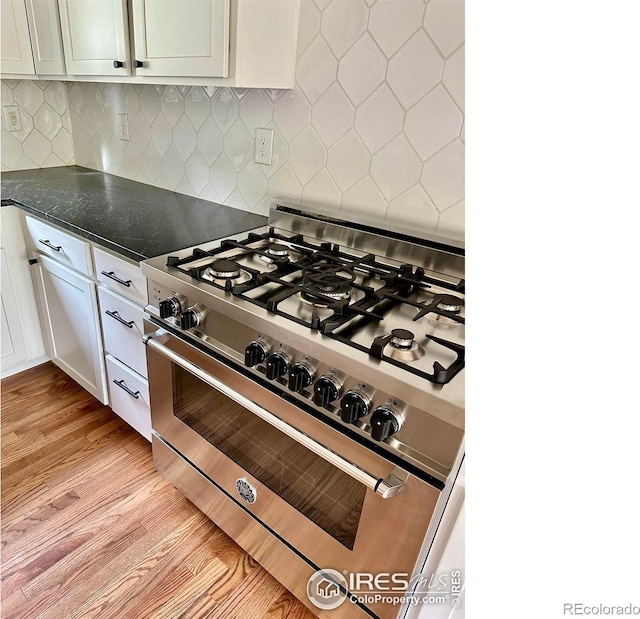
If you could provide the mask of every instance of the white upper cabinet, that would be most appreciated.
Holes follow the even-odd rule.
[[[230,73],[234,78],[233,86],[240,87],[271,88],[293,88],[295,84],[295,71],[300,8],[300,0],[232,0],[231,25],[231,50]]]
[[[129,52],[129,33],[126,0],[59,0],[60,17],[67,73],[73,75],[88,75],[123,76],[131,75],[131,66]]]
[[[301,0],[2,0],[2,72],[8,74],[67,75],[69,80],[242,87],[247,88],[293,88],[295,83],[295,66]]]
[[[57,0],[26,0],[27,13],[31,35],[33,56],[36,75],[66,75],[59,17],[58,4]]]
[[[57,0],[2,0],[2,73],[17,75],[65,75],[66,71],[64,61]]]
[[[35,70],[31,47],[31,42],[24,0],[1,0],[1,70],[3,74],[18,74],[31,75],[35,74]]]
[[[135,54],[133,58],[137,76],[195,76],[228,77],[230,0],[132,0]]]

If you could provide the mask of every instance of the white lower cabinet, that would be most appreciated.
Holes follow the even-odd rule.
[[[147,290],[146,279],[142,273],[138,264],[127,261],[95,246],[93,252],[97,280],[101,286],[112,290],[140,306],[145,306],[147,298]]]
[[[95,283],[90,279],[78,273],[48,257],[40,254],[34,266],[37,274],[36,283],[39,294],[41,323],[44,336],[48,343],[49,353],[53,361],[57,365],[105,405],[108,401],[105,380],[105,368]]]
[[[139,264],[101,248],[44,220],[24,214],[22,219],[26,242],[29,246],[40,323],[47,353],[54,363],[150,441],[151,427],[147,379],[146,351],[143,341],[143,307],[146,300],[146,280],[140,270]],[[24,347],[18,321],[12,318],[16,313],[9,288],[2,290],[2,322],[3,366],[19,363]],[[3,254],[5,236],[3,231]]]
[[[14,206],[3,206],[0,210],[1,227],[0,225],[2,257],[1,261],[2,333],[0,342],[1,358],[1,376],[4,378],[43,363],[49,359],[45,352],[36,302],[32,282],[32,275],[28,260],[28,253],[23,232],[21,211]]]
[[[1,344],[0,348],[2,363],[2,368],[9,367],[19,364],[27,359],[27,353],[22,330],[18,328],[12,328],[13,325],[19,325],[19,312],[15,301],[15,297],[9,271],[7,265],[4,248],[1,249],[1,279],[2,283],[1,294]]]
[[[148,393],[146,351],[143,341],[144,329],[143,323],[144,315],[143,305],[146,300],[146,279],[142,275],[139,265],[97,247],[93,247],[93,256],[99,283],[98,291],[104,348],[105,349],[111,409],[148,440],[151,441],[151,422]]]
[[[91,249],[89,243],[57,228],[41,220],[31,216],[26,216],[25,220],[27,236],[32,247],[39,252],[52,258],[58,263],[62,264],[84,275],[91,277],[93,270],[91,255]]]
[[[106,359],[109,387],[111,407],[113,411],[149,441],[151,441],[151,421],[148,384],[147,380],[110,355],[106,355]]]
[[[98,291],[99,298],[105,351],[118,359],[123,363],[145,378],[147,374],[146,363],[146,351],[142,339],[144,334],[143,327],[143,311],[140,307],[104,288],[100,287]]]

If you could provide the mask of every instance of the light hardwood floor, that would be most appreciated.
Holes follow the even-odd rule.
[[[141,619],[145,618],[180,619],[313,619],[313,614],[154,470],[149,443],[50,362],[2,381],[2,619]]]

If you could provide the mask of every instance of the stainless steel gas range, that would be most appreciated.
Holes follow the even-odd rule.
[[[141,267],[149,283],[145,327],[151,399],[154,459],[157,469],[316,613],[333,617],[398,617],[398,606],[382,602],[347,601],[332,611],[319,610],[307,598],[307,581],[317,569],[331,568],[341,573],[416,574],[460,463],[464,426],[464,253],[461,247],[440,240],[415,238],[406,231],[381,230],[368,223],[343,222],[321,212],[278,200],[271,209],[268,227],[144,261]]]

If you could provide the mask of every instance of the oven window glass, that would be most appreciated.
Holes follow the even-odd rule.
[[[353,549],[366,490],[364,486],[213,388],[204,383],[190,373],[174,365],[174,414],[229,458],[349,549]]]

